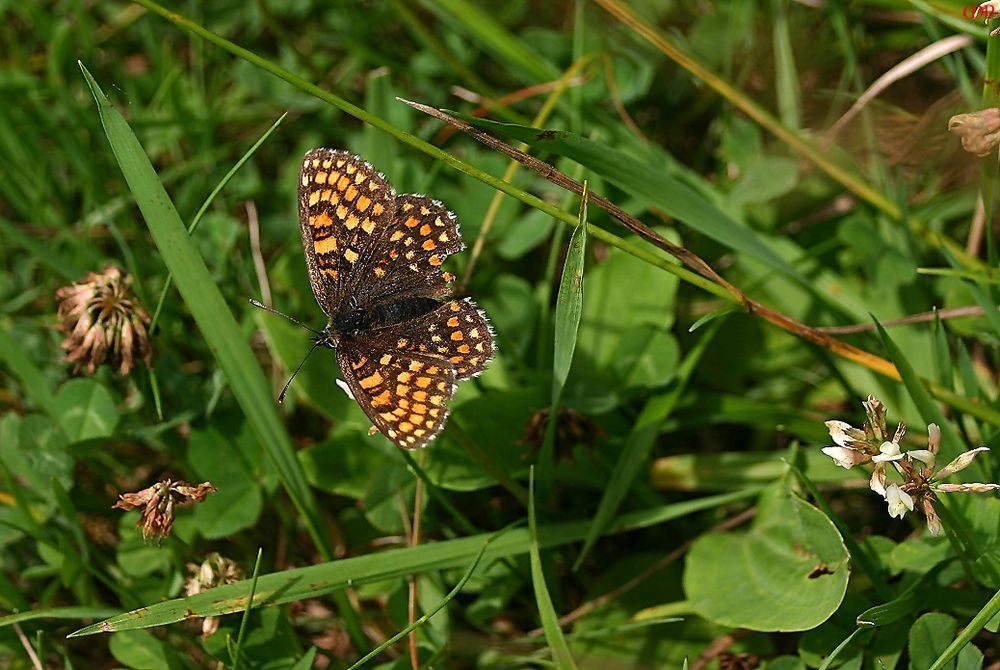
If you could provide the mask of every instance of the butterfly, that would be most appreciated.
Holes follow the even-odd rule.
[[[470,299],[451,298],[448,285],[455,277],[441,268],[448,255],[464,249],[455,215],[440,202],[419,194],[397,195],[384,176],[365,160],[347,151],[320,148],[307,152],[301,166],[298,193],[301,236],[313,294],[329,321],[314,341],[314,347],[334,348],[346,388],[377,430],[402,449],[425,447],[444,428],[458,381],[479,375],[496,351],[495,335],[486,314]]]

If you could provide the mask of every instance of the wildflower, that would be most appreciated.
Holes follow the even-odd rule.
[[[903,458],[903,454],[900,449],[899,444],[905,434],[905,425],[900,423],[895,434],[891,441],[883,441],[879,446],[879,454],[872,457],[872,462],[881,463],[899,460]]]
[[[941,443],[941,429],[935,423],[928,426],[927,448],[905,451],[899,446],[907,430],[901,422],[890,440],[885,423],[885,406],[871,395],[864,404],[867,419],[863,431],[841,421],[833,420],[825,422],[836,446],[822,448],[823,453],[829,456],[841,467],[850,468],[870,461],[874,465],[869,487],[885,499],[890,517],[901,518],[919,504],[927,522],[928,531],[935,536],[943,530],[935,507],[938,493],[982,493],[1000,490],[1000,484],[975,483],[955,484],[942,483],[941,480],[965,469],[980,452],[988,451],[988,447],[980,447],[961,454],[950,463],[936,472],[935,468]],[[889,482],[887,472],[890,466],[900,475],[902,482]]]
[[[187,568],[192,575],[185,584],[184,590],[185,596],[191,596],[220,585],[234,583],[243,579],[243,573],[235,562],[213,551],[200,565],[188,563]],[[217,631],[219,624],[219,617],[210,616],[202,619],[202,637],[209,637]]]
[[[981,157],[988,155],[1000,142],[1000,109],[994,107],[974,112],[955,115],[950,118],[948,124],[948,130],[960,136],[963,148],[967,151]]]
[[[74,364],[77,372],[85,366],[88,374],[93,374],[99,365],[107,363],[124,374],[129,374],[137,357],[150,365],[151,353],[147,332],[150,317],[135,298],[130,288],[131,278],[116,267],[110,266],[100,273],[89,273],[85,280],[57,290],[58,316],[66,336],[61,346],[67,351],[66,361]]]
[[[902,518],[907,511],[912,511],[914,507],[914,502],[911,496],[904,492],[898,484],[892,482],[886,489],[885,498],[888,504],[888,510],[891,517],[898,518]]]
[[[169,478],[138,492],[121,494],[118,501],[113,507],[126,510],[142,508],[142,516],[136,526],[142,526],[144,540],[154,537],[162,538],[170,533],[174,518],[174,506],[202,502],[208,494],[216,492],[216,487],[208,482],[193,486],[183,481],[174,482]]]
[[[860,464],[870,461],[871,457],[863,452],[855,449],[844,447],[824,447],[821,451],[825,454],[833,459],[838,466],[848,469]]]

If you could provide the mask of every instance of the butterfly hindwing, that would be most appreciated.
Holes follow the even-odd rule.
[[[391,441],[401,447],[410,449],[423,447],[441,431],[450,413],[448,402],[454,395],[456,378],[454,367],[449,363],[406,351],[392,350],[384,346],[383,337],[376,341],[362,336],[344,343],[337,350],[338,363],[354,398],[375,427]]]
[[[485,369],[485,365],[493,357],[495,345],[492,328],[486,316],[470,298],[449,300],[430,312],[409,322],[411,336],[397,338],[396,345],[397,350],[434,357],[454,366],[456,379],[461,380],[480,375]]]

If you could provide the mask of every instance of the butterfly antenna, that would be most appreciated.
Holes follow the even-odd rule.
[[[268,306],[253,298],[249,299],[250,304],[267,312],[280,316],[309,331],[318,336],[322,336],[323,333],[307,325],[295,318],[289,315]]]
[[[277,399],[278,404],[282,404],[292,381],[305,364],[309,357],[313,352],[319,346],[320,342],[315,342],[306,355],[286,382],[283,387]]]

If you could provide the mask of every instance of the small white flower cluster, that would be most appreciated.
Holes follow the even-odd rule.
[[[845,470],[869,462],[875,464],[869,486],[886,500],[890,517],[901,518],[919,502],[926,518],[929,532],[936,535],[941,533],[941,523],[934,507],[937,493],[958,492],[981,493],[1000,489],[1000,485],[976,483],[962,484],[945,484],[940,481],[966,468],[979,452],[988,451],[988,447],[980,447],[963,453],[946,466],[935,472],[936,457],[940,447],[941,435],[940,426],[929,424],[927,448],[907,451],[901,451],[900,444],[906,430],[901,422],[892,437],[888,437],[885,421],[886,407],[876,398],[871,396],[863,403],[867,417],[863,431],[843,421],[831,420],[826,422],[831,437],[837,446],[826,447],[821,450]],[[886,472],[889,463],[903,479],[900,483],[888,483]]]

